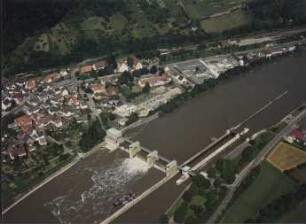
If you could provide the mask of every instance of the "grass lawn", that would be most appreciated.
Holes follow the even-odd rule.
[[[306,223],[306,213],[305,215],[306,207],[306,199],[299,204],[298,205],[293,211],[289,211],[289,212],[284,214],[280,219],[278,222],[281,223]]]
[[[186,0],[182,0],[183,4],[186,11],[186,12],[190,18],[199,18],[203,16],[207,16],[216,13],[223,12],[229,9],[230,8],[237,6],[244,2],[244,0],[198,0],[194,1]]]
[[[193,197],[190,203],[190,205],[197,205],[201,206],[202,205],[203,206],[204,201],[205,203],[205,198],[201,197],[203,196],[197,195]]]
[[[107,24],[104,19],[103,17],[89,17],[82,23],[81,24],[81,28],[90,39],[96,39],[96,40],[100,37],[99,33],[100,34],[104,33],[107,28]]]
[[[249,17],[248,16],[245,12],[241,10],[238,10],[228,14],[218,17],[206,19],[201,21],[201,27],[205,32],[210,33],[217,33],[236,28],[246,25],[249,21]]]
[[[268,203],[272,202],[272,201],[280,196],[293,190],[295,183],[284,174],[275,168],[267,162],[262,162],[260,173],[253,183],[244,191],[238,197],[225,213],[224,217],[223,217],[221,222],[226,223],[241,223],[256,214],[258,210]]]

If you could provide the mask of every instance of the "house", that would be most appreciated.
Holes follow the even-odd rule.
[[[11,94],[11,96],[15,102],[17,104],[21,104],[23,101],[23,96],[21,92],[15,92]]]
[[[36,146],[32,145],[33,146],[29,146],[27,147],[29,152],[32,152],[36,150],[38,148]]]
[[[48,109],[48,113],[51,115],[54,115],[59,112],[59,108],[55,107],[56,106],[52,106]]]
[[[160,76],[153,76],[146,78],[139,79],[138,83],[140,87],[144,87],[147,83],[151,86],[149,87],[153,87],[167,84],[168,83],[171,81],[171,77],[168,75],[164,75]]]
[[[56,94],[58,95],[54,95],[52,99],[50,100],[51,104],[56,105],[62,104],[64,100],[64,97],[60,94]]]
[[[64,89],[61,94],[63,96],[68,96],[69,95],[69,91],[66,89]]]
[[[67,107],[63,107],[60,111],[59,109],[59,114],[64,117],[70,117],[75,114]]]
[[[86,115],[82,115],[84,116],[78,116],[76,119],[77,123],[80,124],[88,124],[88,119]]]
[[[6,97],[3,101],[2,99],[2,106],[1,107],[3,111],[4,109],[4,111],[11,107],[12,106],[12,102],[7,98]]]
[[[19,126],[21,130],[25,131],[25,132],[31,129],[32,129],[33,125],[33,121],[31,117],[27,115],[22,115],[24,116],[21,116],[15,119],[15,123]]]
[[[33,90],[36,86],[36,81],[33,79],[29,79],[31,80],[26,81],[25,86],[25,88],[29,90]]]
[[[67,70],[63,69],[61,70],[60,71],[60,76],[63,77],[64,77],[68,76],[68,74]]]
[[[27,101],[27,104],[32,105],[30,106],[36,107],[40,102],[39,98],[34,96],[35,97],[33,97]]]
[[[80,68],[80,73],[83,74],[89,73],[93,71],[93,69],[91,65],[82,65]]]
[[[31,115],[39,112],[40,111],[40,107],[30,107],[26,105],[24,107],[23,105],[23,110],[27,115]]]
[[[127,59],[125,58],[121,58],[123,59],[119,59],[117,62],[117,72],[122,73],[129,70],[129,68],[127,64]]]
[[[46,76],[45,76],[43,81],[47,83],[50,83],[59,78],[61,76],[57,73],[55,72],[50,74]]]
[[[92,97],[96,100],[108,99],[108,96],[106,95],[102,92],[95,92]]]
[[[72,105],[77,107],[81,104],[80,103],[77,97],[77,94],[73,94],[75,95],[72,95],[68,102],[68,105]]]
[[[87,109],[88,107],[88,106],[85,102],[81,102],[80,104],[80,108],[83,109]]]
[[[107,65],[107,64],[106,60],[102,60],[95,62],[93,65],[93,70],[97,71],[100,70],[104,69]]]
[[[91,90],[92,90],[94,94],[103,93],[105,93],[106,92],[105,87],[103,84],[99,83],[93,83],[91,86]]]
[[[9,155],[12,160],[15,159],[16,156],[21,157],[22,157],[26,156],[26,152],[25,148],[23,144],[19,144],[19,145],[11,147],[8,149]]]
[[[56,118],[52,120],[52,124],[56,127],[58,128],[63,126],[62,119],[59,117],[54,117]]]
[[[141,64],[135,56],[132,56],[131,58],[132,66],[133,71],[134,70],[138,70],[143,68],[142,64]]]
[[[44,131],[40,130],[37,131],[35,128],[30,135],[33,140],[38,141],[39,139],[44,137],[45,136]]]
[[[287,141],[290,143],[296,142],[300,143],[304,143],[305,145],[306,141],[306,132],[296,128],[297,129],[293,129],[285,139]]]
[[[42,92],[40,92],[37,97],[38,97],[39,100],[43,102],[46,102],[47,100],[50,96],[48,93],[49,92],[44,91]]]
[[[136,112],[137,108],[134,104],[124,104],[122,105],[118,107],[116,107],[115,111],[114,109],[114,113],[121,117],[126,117],[133,113],[134,112]]]

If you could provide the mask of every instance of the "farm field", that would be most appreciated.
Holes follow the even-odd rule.
[[[275,167],[282,171],[290,170],[291,169],[297,167],[297,166],[306,162],[306,153],[298,148],[294,146],[284,142],[281,142],[277,144],[277,145],[267,157],[267,161],[273,165]]]
[[[289,171],[288,174],[295,180],[300,183],[306,183],[306,164],[302,164],[304,165],[299,166],[296,168]]]
[[[296,209],[287,213],[282,216],[278,222],[281,223],[306,223],[306,216],[305,212],[306,208],[306,200],[305,200],[299,204]]]
[[[196,0],[192,1],[188,0],[184,0],[180,2],[182,2],[182,6],[186,12],[187,15],[191,18],[200,18],[204,16],[208,16],[212,14],[223,12],[227,10],[237,6],[245,2],[246,1],[240,0]]]
[[[248,15],[242,10],[236,10],[236,11],[217,17],[207,19],[200,21],[200,25],[203,30],[208,33],[217,33],[229,30],[240,27],[246,25],[247,25],[250,20]]]
[[[251,217],[255,215],[257,211],[265,205],[271,202],[282,195],[287,193],[293,190],[295,183],[291,179],[274,167],[266,161],[262,163],[260,173],[253,183],[245,190],[242,192],[225,213],[223,217],[221,222],[226,223],[241,223]]]

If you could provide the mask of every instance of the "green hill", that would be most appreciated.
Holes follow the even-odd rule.
[[[4,18],[4,40],[5,44],[3,65],[4,73],[8,75],[29,70],[36,70],[42,68],[61,65],[82,60],[88,57],[100,56],[112,53],[124,54],[129,53],[134,53],[144,57],[154,54],[157,47],[162,46],[177,46],[189,44],[221,36],[226,33],[246,33],[252,30],[305,23],[304,18],[306,14],[305,0],[273,0],[269,1],[261,0],[64,0],[43,0],[37,1],[7,0]]]

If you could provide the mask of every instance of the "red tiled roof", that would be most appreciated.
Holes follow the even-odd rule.
[[[306,133],[298,129],[293,129],[290,133],[289,135],[296,138],[296,139],[303,140],[305,139],[306,135]]]
[[[53,73],[52,73],[44,77],[44,81],[49,82],[47,81],[51,81],[59,77],[59,74],[55,72]]]
[[[103,85],[100,83],[93,83],[91,87],[92,91],[95,92],[100,91],[104,91],[105,89],[104,85]]]
[[[31,117],[27,115],[22,115],[24,116],[21,116],[15,119],[17,123],[17,125],[21,127],[22,128],[28,126],[32,126],[32,119]]]
[[[31,89],[35,88],[36,84],[35,80],[31,79],[27,81],[26,84],[27,88]]]
[[[98,61],[94,63],[96,68],[97,69],[104,68],[107,64],[108,63],[104,60],[100,60],[102,61]]]
[[[92,71],[92,66],[88,65],[83,65],[82,67],[81,65],[80,72],[81,73],[88,73]]]
[[[155,83],[159,81],[167,81],[170,77],[168,75],[165,75],[161,76],[153,76],[148,78],[144,78],[138,81],[142,84],[151,83]]]

